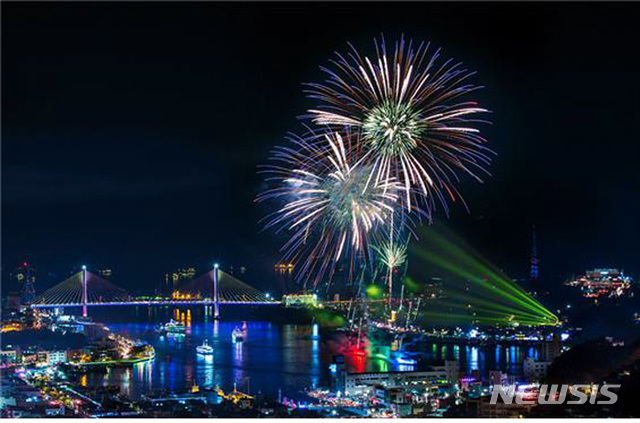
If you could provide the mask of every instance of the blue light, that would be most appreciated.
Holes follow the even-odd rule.
[[[82,265],[82,270],[86,270],[87,268],[87,266],[86,265]]]
[[[215,263],[214,266],[215,269],[218,269],[219,268],[219,264],[217,263]]]

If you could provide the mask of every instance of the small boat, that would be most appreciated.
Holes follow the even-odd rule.
[[[244,338],[243,332],[240,330],[241,329],[237,327],[233,330],[232,335],[232,342],[236,343],[239,342],[243,342]]]
[[[417,361],[414,359],[406,357],[398,357],[396,360],[398,364],[405,365],[413,366],[417,364]]]
[[[186,326],[183,325],[176,321],[172,319],[171,320],[163,325],[161,325],[159,329],[161,332],[174,333],[184,333],[186,330]]]
[[[213,349],[208,343],[207,339],[204,339],[203,344],[196,347],[196,350],[198,354],[203,355],[213,355],[214,350]]]

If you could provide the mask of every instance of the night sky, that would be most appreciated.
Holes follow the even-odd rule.
[[[619,266],[640,280],[639,250],[640,126],[640,4],[625,4],[333,3],[328,4],[102,3],[2,3],[2,255],[3,277],[25,256],[38,266],[38,290],[60,281],[79,264],[114,269],[113,281],[126,288],[158,286],[165,272],[186,264],[202,268],[217,259],[223,266],[244,265],[251,271],[250,284],[265,288],[272,275],[271,267],[278,257],[278,241],[269,233],[261,232],[258,221],[268,210],[253,201],[262,186],[256,168],[287,132],[302,129],[297,119],[312,103],[302,93],[302,83],[321,79],[320,69],[336,50],[345,51],[348,40],[370,52],[373,38],[383,33],[389,41],[403,34],[416,40],[429,40],[478,73],[475,82],[486,87],[476,98],[493,111],[493,125],[484,131],[498,156],[484,185],[464,178],[461,187],[471,211],[456,205],[449,221],[439,210],[442,222],[515,278],[527,273],[531,224],[537,226],[542,277],[552,285],[593,266]]]

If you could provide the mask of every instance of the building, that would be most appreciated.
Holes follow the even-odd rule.
[[[4,364],[9,363],[16,363],[18,362],[19,354],[18,350],[3,350],[1,351],[0,352],[0,363]]]
[[[546,341],[543,343],[542,360],[552,362],[556,358],[562,354],[562,346],[560,338],[557,334],[554,334],[551,341]]]
[[[274,265],[274,270],[276,277],[278,288],[281,296],[286,294],[290,294],[298,291],[299,287],[296,286],[295,281],[294,275],[295,265],[292,263],[285,263],[281,262]]]
[[[191,280],[195,278],[197,272],[194,267],[185,267],[172,272],[165,273],[164,288],[163,290],[165,295],[169,295],[176,290],[181,283]]]
[[[51,351],[38,351],[38,362],[43,363],[50,366],[55,365],[61,363],[67,363],[67,355],[66,351],[62,350],[53,350]]]
[[[552,363],[551,361],[537,361],[530,357],[524,361],[523,366],[523,371],[524,377],[528,380],[534,380],[539,381],[545,379],[549,368]]]
[[[624,296],[629,292],[633,281],[630,277],[624,275],[624,272],[613,268],[601,268],[588,271],[584,275],[569,281],[564,284],[568,286],[579,288],[582,296],[586,298],[591,298],[595,299],[602,298],[612,298]]]
[[[554,360],[562,354],[562,346],[560,338],[557,334],[554,334],[551,341],[544,341],[540,361],[530,357],[525,360],[523,364],[523,373],[526,379],[539,381],[545,379],[549,368]]]
[[[379,386],[387,388],[426,384],[437,381],[457,381],[458,374],[457,361],[446,361],[444,365],[440,366],[432,366],[431,370],[423,371],[374,372],[356,373],[347,373],[345,377],[345,395],[360,395],[369,388]]]
[[[286,308],[287,307],[308,307],[313,308],[319,306],[318,298],[316,294],[291,294],[289,295],[285,295],[281,298]]]
[[[36,269],[31,263],[25,261],[20,263],[17,268],[11,279],[15,280],[20,290],[21,298],[20,300],[21,304],[26,305],[31,303],[35,297]]]

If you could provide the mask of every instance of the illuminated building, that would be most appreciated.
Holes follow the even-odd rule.
[[[172,292],[171,297],[174,300],[198,300],[201,298],[200,293],[184,293],[177,290]]]
[[[54,351],[38,351],[38,361],[47,365],[53,365],[67,362],[67,355],[66,351],[60,350]]]
[[[164,293],[167,295],[171,295],[182,282],[188,281],[194,279],[196,275],[196,269],[193,267],[185,267],[172,272],[166,273],[165,276]]]
[[[345,377],[345,395],[358,395],[368,391],[367,387],[381,386],[386,387],[398,387],[412,385],[422,385],[437,381],[457,382],[458,374],[457,361],[446,361],[444,365],[438,366],[432,366],[431,369],[424,371],[417,371],[395,372],[396,371],[383,372],[348,373]]]
[[[276,263],[274,266],[274,270],[278,273],[291,273],[295,269],[295,265],[292,263]]]
[[[316,294],[291,294],[282,296],[282,300],[286,308],[287,307],[318,307],[319,305],[318,298]]]
[[[20,288],[21,297],[20,304],[30,304],[35,297],[36,270],[31,264],[25,261],[18,266],[15,276],[15,278]]]
[[[565,283],[566,285],[579,288],[583,297],[588,298],[609,298],[620,297],[629,292],[632,282],[631,278],[624,275],[624,272],[611,268],[602,268],[589,271],[584,275]]]
[[[280,295],[290,294],[297,291],[296,285],[294,279],[294,273],[295,265],[292,263],[281,263],[283,262],[274,264],[274,271],[276,274],[276,279],[278,283],[278,288]]]

